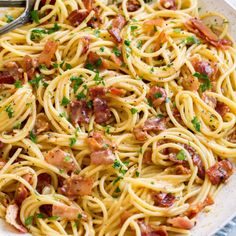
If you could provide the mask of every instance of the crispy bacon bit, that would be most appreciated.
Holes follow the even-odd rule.
[[[139,2],[140,1],[134,0],[128,0],[127,3],[127,9],[129,12],[133,12],[138,10],[141,6]]]
[[[29,80],[33,78],[35,73],[35,68],[39,67],[38,66],[38,61],[37,59],[33,59],[28,55],[27,55],[23,57],[22,66],[25,73],[26,71]]]
[[[70,117],[73,124],[76,125],[76,124],[89,123],[90,118],[89,117],[90,112],[91,114],[91,110],[89,109],[85,100],[82,100],[78,101],[72,101],[69,106],[70,113]]]
[[[219,39],[219,37],[208,27],[200,20],[195,18],[191,18],[188,22],[185,23],[186,26],[189,31],[192,32],[209,43],[218,48],[223,49],[227,49],[228,46],[232,46],[233,43],[230,40],[226,39]]]
[[[191,75],[188,76],[183,78],[182,81],[182,85],[184,89],[192,91],[198,91],[200,84],[199,80],[195,77]]]
[[[175,196],[170,193],[166,193],[158,192],[160,193],[154,192],[152,194],[153,201],[154,199],[155,206],[162,207],[170,207],[174,204],[175,198]]]
[[[126,22],[125,18],[121,15],[117,15],[113,20],[112,23],[112,27],[108,31],[113,38],[114,38],[117,43],[121,43],[122,41],[122,39],[120,35],[122,28],[125,26]]]
[[[89,88],[89,94],[92,100],[93,99],[94,99],[98,97],[100,98],[105,96],[106,94],[106,88],[97,86],[96,86]]]
[[[90,136],[87,140],[88,146],[92,152],[103,150],[107,149],[107,147],[112,147],[112,143],[107,139],[104,136],[101,132],[94,132],[91,137]]]
[[[231,162],[228,160],[226,159],[219,162],[217,162],[206,171],[206,173],[210,181],[213,185],[218,185],[225,182],[233,173],[233,166]]]
[[[88,11],[90,11],[94,8],[92,8],[93,0],[84,0],[82,1],[85,7]]]
[[[151,119],[147,119],[144,124],[143,129],[145,131],[153,131],[157,132],[158,131],[162,131],[167,129],[166,122],[167,124],[167,119],[165,118],[149,118]]]
[[[84,37],[80,40],[83,42],[83,46],[82,55],[86,53],[87,53],[88,49],[89,51],[90,38],[88,37]]]
[[[17,218],[19,210],[19,207],[15,204],[11,205],[9,205],[6,210],[6,222],[15,227],[19,232],[23,233],[27,233],[27,229],[21,224],[17,222]]]
[[[76,27],[82,23],[89,14],[89,11],[85,9],[81,9],[79,10],[75,10],[71,12],[67,18],[67,19],[70,23],[72,26]]]
[[[8,62],[4,64],[4,66],[11,75],[13,76],[14,80],[22,80],[23,78],[23,71],[16,62]]]
[[[191,173],[191,171],[187,168],[184,166],[180,164],[180,165],[175,166],[175,168],[176,174],[181,175],[187,175]]]
[[[142,129],[144,128],[140,127],[137,127],[133,129],[133,133],[136,139],[136,140],[141,141],[145,141],[147,138],[147,132]]]
[[[148,20],[143,23],[143,25],[145,29],[149,29],[153,30],[153,26],[157,26],[162,27],[164,25],[165,21],[163,18],[155,18],[157,19]]]
[[[199,203],[195,206],[191,206],[186,213],[186,216],[190,219],[191,219],[197,216],[199,212],[200,212],[207,206],[214,204],[214,200],[209,196],[208,195],[206,199],[205,199],[203,203]]]
[[[141,232],[141,236],[168,236],[168,234],[166,230],[165,226],[152,226],[142,221],[140,221],[138,222]]]
[[[161,6],[165,8],[165,9],[172,10],[176,10],[177,8],[175,0],[160,0],[160,2]]]
[[[158,107],[159,106],[166,100],[167,96],[165,89],[157,86],[152,86],[150,89],[148,95],[147,93],[147,97],[154,107]]]
[[[0,84],[14,84],[15,81],[13,76],[7,71],[1,71],[0,74]]]
[[[206,93],[203,93],[202,95],[202,99],[206,104],[214,109],[216,108],[217,103],[217,99],[214,97],[206,95]]]
[[[152,149],[151,148],[147,148],[144,153],[143,156],[143,161],[141,161],[145,164],[152,164]]]
[[[125,95],[126,91],[124,89],[120,89],[115,87],[110,87],[108,90],[108,92],[112,94],[112,95],[119,96],[121,97]]]
[[[53,205],[52,208],[52,214],[53,216],[57,216],[61,218],[61,219],[74,220],[78,220],[80,215],[84,219],[88,218],[87,217],[83,212],[81,208],[77,206],[78,207],[72,206],[68,206],[64,204],[60,204],[62,205]]]
[[[194,224],[190,219],[189,221],[189,218],[185,216],[184,217],[178,216],[180,217],[177,217],[170,219],[167,220],[167,223],[171,224],[174,228],[175,227],[188,230],[192,228],[193,228]]]
[[[106,62],[95,52],[91,52],[93,51],[89,52],[87,58],[85,67],[87,64],[88,66],[88,64],[93,66],[98,69],[106,69],[107,67]]]
[[[126,211],[123,212],[120,217],[120,225],[123,225],[127,219],[131,216],[132,216],[132,213],[126,210]]]
[[[99,99],[98,97],[93,100],[93,104],[95,116],[95,122],[99,124],[105,124],[111,117],[111,112],[108,106],[106,99],[100,98]]]
[[[167,36],[163,30],[159,35],[157,39],[156,40],[156,44],[155,51],[157,51],[161,48],[164,43],[168,41],[167,38]]]
[[[38,134],[39,134],[43,132],[48,131],[50,130],[50,126],[47,118],[45,114],[41,113],[39,113],[36,117],[36,121],[34,129],[35,129],[35,133]]]
[[[39,174],[37,177],[38,181],[37,182],[37,186],[36,188],[39,193],[43,193],[42,192],[44,188],[45,187],[50,185],[51,183],[51,177],[50,175],[46,173],[41,173],[43,174]]]
[[[229,111],[230,113],[230,108],[225,104],[221,102],[218,101],[215,110],[216,108],[216,111],[222,116],[220,117],[224,117]]]
[[[93,180],[90,178],[83,177],[78,175],[74,175],[64,181],[62,186],[61,189],[62,194],[69,197],[69,198],[74,199],[78,198],[80,196],[91,195],[92,191],[93,184]]]
[[[50,164],[60,169],[62,169],[68,171],[74,171],[76,168],[75,164],[72,158],[67,153],[63,151],[59,148],[55,147],[57,148],[54,148],[48,152],[47,153],[45,156],[45,160]]]
[[[53,41],[47,41],[45,45],[43,50],[39,56],[38,59],[39,64],[43,64],[47,66],[48,67],[50,66],[51,62],[52,59],[58,47],[58,43]]]
[[[103,165],[108,165],[114,163],[114,161],[116,158],[112,151],[109,149],[105,149],[107,150],[103,150],[92,152],[90,156],[91,160],[91,164],[100,165],[105,164]]]

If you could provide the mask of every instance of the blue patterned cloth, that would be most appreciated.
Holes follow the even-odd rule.
[[[231,232],[234,227],[236,227],[236,217],[233,218],[233,219],[220,230],[214,235],[217,236],[226,236]]]

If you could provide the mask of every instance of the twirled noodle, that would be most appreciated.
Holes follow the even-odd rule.
[[[188,234],[194,224],[196,215],[204,209],[208,210],[219,190],[232,173],[232,164],[226,159],[236,157],[236,52],[228,32],[227,18],[219,13],[209,12],[201,15],[196,0],[128,0],[113,2],[105,0],[36,0],[32,17],[32,22],[0,37],[0,147],[1,151],[0,168],[0,216],[23,233],[28,231],[34,235],[84,235],[113,236],[134,235],[138,236]],[[8,9],[0,21],[2,27],[22,13],[22,9]],[[202,21],[214,17],[218,22],[209,28]]]

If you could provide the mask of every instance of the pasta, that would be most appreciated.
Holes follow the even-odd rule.
[[[0,216],[21,232],[47,236],[68,235],[110,235],[135,235],[139,236],[188,234],[195,223],[199,212],[209,210],[217,193],[233,172],[233,167],[228,158],[236,157],[236,83],[236,53],[232,39],[228,34],[228,20],[218,13],[201,13],[196,0],[126,0],[109,2],[105,0],[36,0],[34,9],[31,13],[32,22],[0,37],[0,147],[1,151],[0,168]],[[0,21],[1,27],[20,15],[23,9],[8,9]],[[217,20],[212,22],[206,23],[212,17]]]

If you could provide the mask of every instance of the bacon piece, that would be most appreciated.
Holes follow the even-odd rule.
[[[13,226],[21,233],[26,233],[28,232],[26,228],[21,224],[17,222],[17,218],[19,210],[19,207],[15,204],[11,205],[9,205],[6,210],[6,222]]]
[[[213,185],[218,185],[225,182],[233,173],[233,166],[231,162],[228,160],[226,159],[219,162],[217,162],[212,166],[208,169],[207,169],[206,173],[210,181]]]
[[[101,98],[99,97],[104,97],[106,94],[106,88],[104,87],[95,86],[90,88],[89,89],[89,94],[91,98],[91,99],[95,100],[94,99],[98,97]]]
[[[58,168],[59,169],[66,170],[67,172],[74,171],[76,168],[75,164],[72,158],[67,153],[63,151],[59,148],[56,147],[56,148],[51,149],[45,156],[45,158],[46,162]]]
[[[22,80],[23,78],[23,71],[16,62],[8,62],[4,64],[4,66],[7,70],[13,77],[15,81],[18,80]]]
[[[39,134],[43,132],[48,131],[50,130],[50,126],[46,115],[42,113],[38,113],[40,114],[37,114],[36,119],[35,127],[34,127],[36,135],[37,134]]]
[[[164,25],[165,21],[163,18],[155,18],[157,19],[148,20],[143,23],[143,27],[146,29],[150,29],[148,30],[152,29],[153,31],[153,27],[156,26],[162,27]]]
[[[216,108],[217,103],[217,99],[214,97],[206,95],[206,93],[203,93],[202,95],[202,99],[206,104],[214,109]]]
[[[93,4],[93,0],[84,0],[82,1],[85,7],[88,11],[91,11],[93,9],[92,4]]]
[[[0,74],[0,84],[14,84],[15,81],[13,76],[7,71],[1,71]]]
[[[167,36],[163,30],[159,35],[157,39],[156,40],[156,45],[155,50],[157,51],[161,48],[164,43],[168,41],[167,38]]]
[[[71,12],[67,18],[67,19],[70,23],[72,26],[76,27],[82,23],[89,14],[89,11],[85,9],[81,9],[79,10],[75,10]]]
[[[187,168],[184,166],[180,164],[180,165],[175,166],[176,174],[181,175],[187,175],[191,173],[191,171]]]
[[[127,9],[129,12],[133,12],[138,10],[141,6],[139,2],[140,1],[134,0],[128,0],[127,3]]]
[[[228,46],[232,46],[233,43],[230,40],[226,39],[219,39],[219,37],[208,27],[200,20],[195,18],[191,18],[188,22],[185,23],[185,25],[189,31],[194,33],[207,42],[218,48],[223,49],[227,49]]]
[[[89,52],[87,58],[85,68],[87,64],[88,66],[88,64],[93,66],[98,69],[106,69],[107,67],[106,62],[95,52],[91,52],[93,51]]]
[[[83,46],[82,55],[86,53],[87,53],[88,49],[89,51],[90,38],[88,37],[84,37],[80,40],[83,42]]]
[[[141,161],[145,164],[152,164],[152,149],[151,148],[147,148],[144,153],[143,156],[143,161]]]
[[[76,125],[76,124],[89,123],[90,118],[89,117],[91,110],[89,109],[85,100],[82,100],[78,101],[72,101],[69,106],[70,113],[70,117],[73,124]]]
[[[142,221],[140,221],[138,222],[141,232],[141,236],[168,236],[168,234],[166,230],[165,226],[152,226]]]
[[[44,214],[48,217],[51,217],[52,215],[52,205],[50,204],[43,204],[45,205],[41,205],[39,208],[40,212]]]
[[[98,7],[94,8],[93,10],[95,13],[93,17],[88,21],[87,26],[94,28],[94,29],[99,28],[99,24],[102,23],[102,19],[100,18],[101,14],[100,10],[99,12],[100,8]]]
[[[174,204],[175,198],[175,196],[170,193],[166,193],[158,192],[160,193],[153,192],[152,195],[153,201],[154,199],[155,206],[162,207],[170,207]]]
[[[115,159],[116,159],[115,155],[113,153],[110,149],[105,149],[107,150],[101,150],[93,152],[92,152],[90,156],[91,160],[91,164],[100,165],[104,164],[105,165],[113,164]]]
[[[88,146],[92,152],[103,150],[108,148],[106,147],[111,147],[113,146],[111,142],[107,139],[104,136],[101,132],[93,132],[92,136],[87,139]]]
[[[44,188],[45,187],[50,185],[51,183],[51,177],[50,175],[46,173],[41,173],[43,174],[39,174],[37,177],[38,181],[37,182],[37,186],[36,188],[39,193],[43,193],[42,192]]]
[[[100,98],[99,99],[98,97],[93,100],[93,104],[95,117],[95,122],[99,124],[105,124],[111,117],[111,112],[108,106],[106,99]]]
[[[122,41],[122,39],[120,35],[122,28],[125,26],[126,22],[125,18],[121,15],[117,15],[112,21],[112,26],[108,31],[110,34],[114,39],[117,43],[121,43]]]
[[[52,214],[53,216],[57,216],[61,218],[61,219],[72,220],[77,220],[81,218],[86,219],[87,217],[83,212],[81,208],[79,207],[72,206],[68,206],[64,204],[60,204],[62,205],[53,205],[52,208]]]
[[[115,54],[111,54],[111,58],[114,63],[119,66],[122,66],[123,62],[123,59],[122,61],[121,57],[116,56]]]
[[[207,196],[203,203],[199,203],[195,206],[191,206],[187,211],[186,213],[185,213],[188,218],[191,219],[197,216],[199,212],[200,212],[207,206],[214,204],[214,200],[209,196]]]
[[[145,131],[153,131],[157,132],[158,131],[162,131],[167,129],[166,122],[167,124],[167,119],[165,118],[149,118],[151,119],[147,119],[144,124],[143,129]]]
[[[147,132],[142,129],[144,128],[140,127],[136,127],[133,129],[133,133],[136,139],[136,140],[141,141],[145,141],[147,138]]]
[[[166,100],[167,96],[165,89],[161,87],[157,86],[152,86],[149,91],[147,95],[147,97],[154,107],[158,107],[159,106]]]
[[[175,0],[160,0],[160,2],[161,6],[165,8],[165,9],[172,10],[176,10],[177,9],[176,2]]]
[[[38,59],[39,64],[43,64],[47,66],[48,67],[50,66],[51,62],[52,59],[58,47],[58,43],[54,41],[49,41],[51,40],[47,41],[45,45],[43,50],[39,56]]]
[[[108,90],[108,92],[112,94],[113,95],[121,97],[125,95],[126,93],[127,92],[123,89],[121,89],[114,87],[110,87]]]
[[[189,218],[185,216],[183,217],[179,216],[179,217],[172,218],[167,220],[167,223],[171,224],[174,228],[175,227],[188,230],[192,228],[193,228],[194,224],[190,219],[189,221]]]
[[[23,57],[22,66],[25,73],[26,71],[29,80],[30,80],[34,77],[35,73],[35,70],[38,66],[38,61],[37,59],[33,59],[28,55],[27,55]]]
[[[63,186],[61,187],[61,191],[63,195],[67,196],[72,199],[75,199],[79,197],[80,196],[91,195],[92,192],[93,182],[92,178],[88,178],[77,175],[74,175],[68,178],[63,182]]]
[[[183,78],[182,83],[183,88],[187,90],[194,91],[198,91],[200,84],[199,80],[197,80],[199,79],[191,75],[188,76]]]
[[[216,111],[222,116],[220,117],[224,117],[229,111],[230,113],[230,108],[225,104],[221,102],[218,101],[215,110],[216,108]]]

